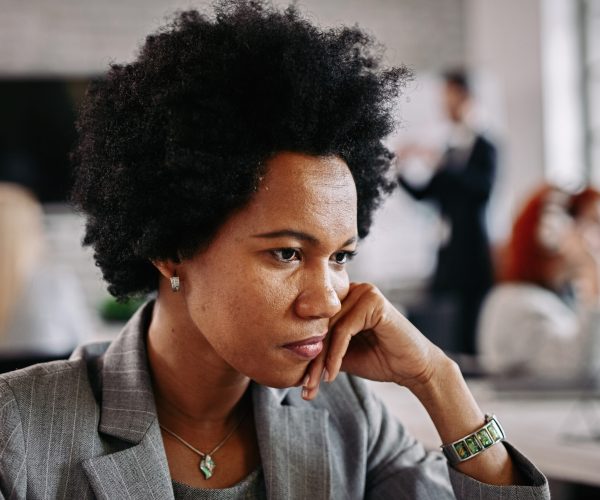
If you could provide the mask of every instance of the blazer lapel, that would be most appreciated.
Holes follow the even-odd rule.
[[[157,417],[146,353],[145,334],[151,318],[153,303],[150,302],[135,314],[118,337],[105,352],[102,370],[102,399],[99,429],[102,434],[116,438],[132,445],[121,451],[83,461],[83,468],[97,497],[111,499],[121,498],[134,499],[173,499],[172,485]],[[120,448],[128,445],[121,443]]]
[[[268,499],[272,500],[284,498],[289,500],[310,498],[314,500],[331,498],[331,481],[327,429],[328,412],[324,410],[314,410],[307,405],[302,408],[283,404],[288,390],[277,390],[261,386],[253,385],[253,399],[256,428]]]
[[[154,422],[147,433],[138,444],[118,452],[85,460],[82,465],[96,497],[108,500],[120,499],[145,500],[153,499],[160,500],[166,499],[174,500],[172,486],[158,422]]]

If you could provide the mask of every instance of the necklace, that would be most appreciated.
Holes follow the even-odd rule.
[[[201,460],[199,466],[200,471],[204,474],[206,480],[210,479],[216,466],[214,459],[212,457],[228,440],[240,426],[248,412],[245,412],[239,420],[229,432],[212,450],[207,453],[202,452],[193,446],[174,432],[161,424],[159,424],[160,428],[169,434],[191,450],[200,456]]]

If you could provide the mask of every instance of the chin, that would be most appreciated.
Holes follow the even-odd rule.
[[[290,369],[289,371],[282,373],[264,373],[254,376],[249,376],[253,381],[264,386],[280,389],[298,386],[301,385],[306,371],[306,367],[299,369]]]

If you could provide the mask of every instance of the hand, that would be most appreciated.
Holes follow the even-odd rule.
[[[303,384],[303,398],[312,400],[317,394],[321,379],[332,382],[341,370],[365,378],[378,381],[391,381],[411,388],[418,385],[427,383],[433,375],[437,362],[445,356],[443,352],[422,335],[383,295],[375,286],[367,283],[359,284],[351,283],[348,294],[344,300],[340,312],[330,320],[329,331],[326,348],[309,366],[307,371],[308,381]]]
[[[568,267],[569,278],[572,284],[578,301],[589,306],[597,307],[600,302],[600,262],[598,258],[598,253],[594,246],[594,242],[590,240],[584,229],[578,225],[572,225],[568,231],[564,231],[560,242],[559,251],[565,262]]]
[[[400,163],[406,162],[412,159],[420,159],[433,168],[435,168],[441,158],[442,152],[429,146],[415,143],[408,143],[396,149],[395,156]]]
[[[326,367],[329,381],[334,380],[340,370],[374,380],[395,382],[408,387],[421,402],[431,418],[443,442],[451,442],[481,426],[485,416],[471,394],[456,364],[426,338],[403,316],[391,305],[376,287],[370,284],[358,284],[352,283],[339,313],[331,319],[327,347],[309,366],[307,372],[309,379],[303,390],[303,397],[308,400],[316,397],[324,368]],[[520,484],[521,478],[504,446],[496,446],[471,460],[458,465],[457,469],[479,481],[497,485]]]

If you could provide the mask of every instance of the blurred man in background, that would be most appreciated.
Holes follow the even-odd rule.
[[[435,316],[435,308],[452,308],[451,321],[445,316],[443,327],[446,335],[453,336],[447,343],[452,349],[469,354],[475,354],[475,329],[482,299],[492,285],[494,273],[485,223],[485,209],[491,193],[496,169],[496,147],[471,126],[469,115],[472,102],[472,93],[467,77],[463,71],[453,71],[444,74],[443,100],[445,111],[450,121],[449,134],[445,150],[439,153],[414,145],[405,146],[398,153],[400,168],[399,183],[417,200],[431,200],[438,206],[442,222],[436,267],[429,287],[428,310],[426,314]],[[412,182],[403,172],[402,163],[416,155],[429,166],[430,172],[429,178],[418,185]],[[428,327],[421,325],[426,334]]]

